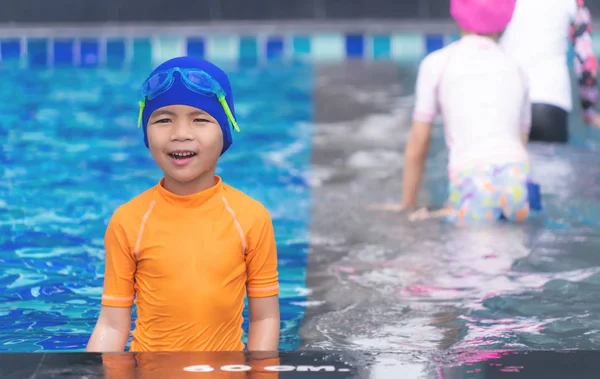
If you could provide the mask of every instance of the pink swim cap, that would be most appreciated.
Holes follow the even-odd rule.
[[[493,34],[503,31],[511,20],[517,0],[451,0],[450,11],[451,15],[463,30],[474,33],[481,34]]]

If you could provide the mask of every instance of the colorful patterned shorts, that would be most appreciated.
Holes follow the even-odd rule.
[[[510,221],[523,221],[529,216],[529,210],[527,180],[529,173],[529,166],[526,162],[503,165],[480,167],[450,174],[450,197],[449,202],[452,209],[451,221],[459,223],[476,223],[495,222],[503,216]]]

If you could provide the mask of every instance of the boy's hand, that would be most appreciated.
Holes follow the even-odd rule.
[[[408,219],[413,222],[422,220],[426,219],[430,217],[430,213],[427,208],[424,207],[412,213],[408,216]]]
[[[379,211],[377,210],[383,211],[396,212],[400,212],[404,211],[408,208],[399,203],[388,203],[386,204],[374,204],[367,206],[367,209],[373,211]]]
[[[419,221],[432,218],[442,218],[450,216],[453,211],[450,207],[445,208],[435,211],[431,211],[424,207],[410,214],[407,218],[412,222]]]
[[[413,204],[409,205],[404,204],[400,203],[382,203],[378,204],[374,204],[367,206],[367,210],[374,211],[380,211],[395,212],[402,213],[409,212],[413,212],[417,210],[417,206]]]

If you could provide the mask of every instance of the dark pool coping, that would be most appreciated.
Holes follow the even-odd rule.
[[[258,33],[272,32],[281,33],[319,33],[338,32],[371,33],[449,33],[459,31],[453,21],[385,20],[362,19],[364,20],[326,20],[320,21],[312,20],[276,21],[216,21],[169,23],[137,22],[76,23],[0,23],[0,36],[4,38],[13,37],[77,35],[107,35],[138,34],[183,35],[199,33],[241,33],[245,32]]]
[[[422,370],[417,374],[413,368],[409,371],[406,365],[407,358],[406,354],[387,352],[378,353],[350,351],[345,352],[331,351],[282,351],[273,353],[207,352],[97,353],[0,353],[0,378],[80,378],[103,377],[133,378],[148,377],[162,378],[169,377],[245,377],[266,379],[273,378],[365,378],[376,379],[388,377],[388,373],[394,372],[402,378],[485,379],[516,378],[547,379],[580,378],[597,378],[600,367],[600,351],[522,351],[436,352],[423,353],[420,359]],[[381,363],[380,357],[385,357],[385,363]]]
[[[279,20],[243,21],[208,21],[167,23],[145,22],[93,22],[71,23],[0,23],[0,38],[39,36],[45,36],[99,35],[106,36],[127,34],[156,35],[183,35],[199,33],[262,33],[275,32],[280,34],[291,33],[320,33],[341,32],[374,34],[379,33],[425,33],[440,34],[455,33],[459,31],[453,20],[384,19],[345,20]],[[592,30],[600,30],[600,22],[594,22]]]

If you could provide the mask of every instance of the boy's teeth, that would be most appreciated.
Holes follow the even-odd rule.
[[[195,153],[189,152],[174,152],[176,153],[172,153],[172,155],[183,157],[190,156],[194,154]]]

